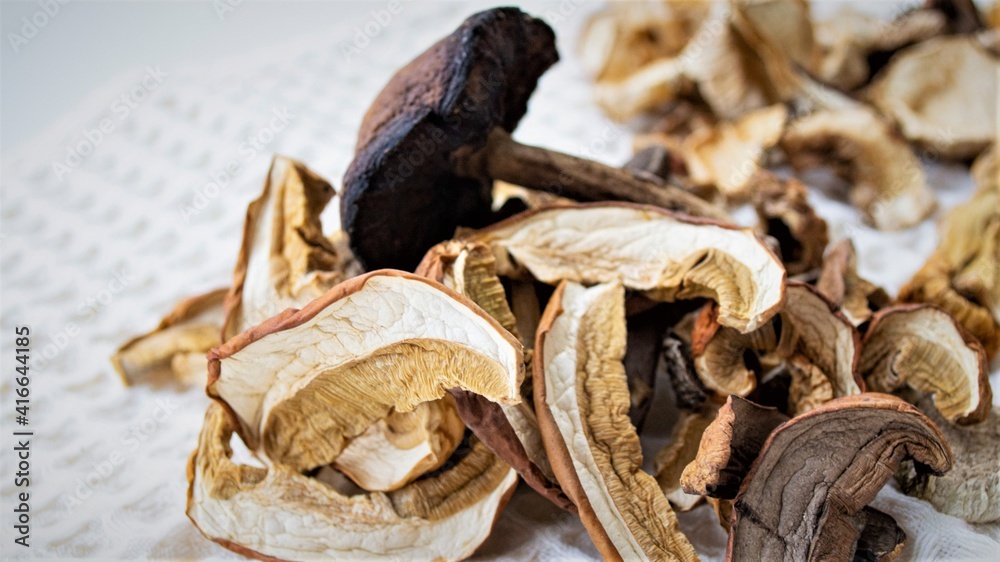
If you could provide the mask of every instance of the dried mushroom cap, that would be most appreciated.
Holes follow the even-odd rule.
[[[921,163],[906,142],[897,136],[890,125],[870,110],[858,108],[835,111],[818,111],[794,122],[788,127],[781,144],[794,168],[800,169],[818,166],[828,166],[850,184],[849,198],[878,229],[893,230],[909,227],[923,220],[935,207],[934,196],[928,187]]]
[[[954,208],[942,223],[940,245],[925,264],[900,291],[899,299],[904,302],[923,302],[939,306],[953,316],[963,327],[983,344],[988,356],[992,357],[1000,346],[1000,232],[1000,184],[991,170],[997,170],[995,148],[975,162],[972,175],[980,183],[979,188],[970,201]]]
[[[234,274],[234,282],[226,299],[226,316],[223,333],[224,339],[229,339],[287,308],[303,306],[351,275],[343,267],[349,257],[338,253],[334,243],[323,235],[320,214],[336,193],[331,185],[300,162],[280,156],[274,156],[261,196],[250,204],[247,210],[242,243]]]
[[[527,385],[523,383],[520,390],[527,400],[515,405],[497,404],[478,394],[457,389],[450,390],[456,400],[459,413],[467,426],[497,455],[516,470],[529,486],[561,508],[575,512],[576,508],[561,490],[545,452],[535,413],[523,393]],[[518,337],[517,321],[509,308],[504,289],[496,273],[496,265],[492,252],[483,244],[453,241],[441,243],[432,248],[417,269],[417,273],[437,281],[467,297],[480,306],[514,336]]]
[[[852,559],[863,528],[855,518],[874,497],[905,459],[913,459],[919,471],[941,474],[952,468],[952,454],[942,434],[933,423],[916,408],[890,395],[868,393],[857,396],[839,398],[783,424],[772,432],[740,488],[734,506],[726,560],[765,560]]]
[[[683,155],[691,180],[697,184],[714,185],[727,201],[738,202],[748,199],[751,194],[751,178],[764,162],[767,151],[777,145],[783,134],[787,118],[787,107],[779,104],[750,112],[733,122],[723,122],[714,127],[696,130],[683,141]]]
[[[778,242],[782,261],[789,276],[810,272],[821,265],[824,251],[828,241],[827,223],[814,210],[808,202],[806,185],[794,179],[782,180],[770,172],[760,170],[750,177],[748,183],[759,222],[758,228]]]
[[[476,392],[494,401],[514,404],[521,400],[517,389],[524,373],[521,346],[509,333],[471,301],[430,280],[396,271],[378,271],[341,283],[301,310],[289,310],[238,336],[210,354],[208,393],[232,411],[245,442],[272,460],[298,470],[307,470],[334,462],[350,440],[364,433],[370,426],[394,411],[408,412],[421,403],[443,397],[447,389],[456,387]]]
[[[330,557],[340,560],[369,560],[376,557],[398,560],[459,560],[471,555],[485,539],[517,484],[517,474],[473,438],[471,450],[452,467],[390,493],[378,492],[347,496],[328,484],[276,463],[264,469],[233,463],[230,441],[234,428],[224,409],[215,403],[208,409],[197,449],[189,461],[187,515],[206,537],[241,555],[267,560],[295,560]]]
[[[966,36],[950,36],[931,39],[897,53],[872,84],[870,100],[880,111],[895,121],[907,139],[945,157],[963,159],[975,156],[997,138],[997,119],[988,117],[997,113],[998,85],[1000,62],[978,45],[974,38]],[[932,79],[926,69],[939,69]]]
[[[815,375],[811,370],[814,366],[825,378],[832,396],[846,396],[861,393],[864,388],[856,368],[861,348],[859,335],[850,322],[836,311],[832,305],[810,286],[800,282],[788,282],[786,303],[778,319],[752,333],[740,334],[734,330],[716,325],[710,311],[706,311],[696,327],[693,348],[696,369],[704,385],[722,396],[730,395],[747,396],[755,387],[758,379],[753,365],[746,365],[744,358],[749,350],[760,356],[772,354],[787,361],[795,360],[795,367],[804,372],[792,374]],[[792,409],[797,410],[811,393],[803,393],[793,400]],[[828,392],[821,387],[812,387],[821,392]]]
[[[941,477],[919,474],[913,465],[905,464],[896,476],[901,486],[906,493],[930,502],[941,512],[961,518],[972,523],[988,523],[1000,520],[1000,415],[995,411],[990,412],[982,423],[966,426],[960,426],[949,423],[941,416],[931,397],[924,397],[916,406],[937,424],[954,453],[955,461],[951,471]]]
[[[701,502],[703,495],[686,493],[681,486],[681,475],[687,465],[695,459],[699,449],[699,444],[706,429],[716,417],[717,411],[713,408],[709,407],[701,410],[684,410],[674,426],[669,443],[657,453],[654,463],[654,475],[661,489],[675,510],[682,512],[691,510]]]
[[[735,498],[743,481],[771,432],[790,418],[773,408],[764,407],[737,396],[730,396],[711,422],[703,431],[695,458],[684,469],[679,482],[686,493],[726,500]]]
[[[622,360],[625,354],[626,334],[623,286],[617,283],[602,284],[587,288],[572,282],[562,282],[550,299],[537,335],[533,368],[535,401],[545,447],[560,483],[579,509],[581,519],[595,545],[606,559],[619,560],[656,559],[697,560],[694,550],[678,527],[676,517],[654,478],[641,470],[642,454],[638,436],[628,419],[629,395]]]
[[[129,386],[158,369],[169,367],[179,380],[195,385],[203,385],[206,377],[205,355],[211,348],[220,344],[220,329],[223,319],[223,301],[229,289],[218,289],[208,293],[184,299],[150,332],[133,338],[121,346],[110,359],[125,386]],[[188,366],[191,354],[199,358],[194,364],[195,370]]]
[[[869,320],[874,313],[890,305],[892,300],[884,290],[857,275],[857,257],[852,241],[848,239],[844,239],[832,247],[823,260],[822,270],[816,283],[817,290],[833,304],[854,326],[859,326]]]
[[[991,410],[992,396],[985,353],[981,345],[964,331],[949,314],[938,308],[927,305],[899,305],[881,311],[875,315],[865,335],[860,365],[860,370],[870,390],[881,392],[893,392],[905,386],[924,394],[932,395],[935,407],[949,422],[967,424],[982,421]]]
[[[784,296],[784,269],[774,255],[751,231],[672,214],[657,208],[626,204],[603,203],[543,208],[527,212],[466,236],[466,240],[486,243],[496,255],[498,275],[518,278],[526,273],[545,283],[555,284],[564,279],[584,283],[619,281],[629,289],[642,292],[654,300],[667,301],[705,297],[717,300],[720,304],[719,322],[742,331],[751,331],[768,321],[781,306]]]

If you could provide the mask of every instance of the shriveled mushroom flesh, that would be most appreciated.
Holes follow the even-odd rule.
[[[752,194],[751,199],[758,217],[758,229],[778,241],[782,261],[789,275],[799,275],[812,271],[821,265],[824,250],[828,241],[827,223],[815,211],[808,202],[806,185],[794,179],[783,180],[769,172],[760,169],[749,178],[748,183]]]
[[[844,239],[831,247],[823,259],[823,265],[816,283],[817,290],[835,306],[854,326],[859,326],[868,321],[875,312],[889,306],[892,300],[884,290],[859,276],[857,272],[857,259],[855,249],[850,239]]]

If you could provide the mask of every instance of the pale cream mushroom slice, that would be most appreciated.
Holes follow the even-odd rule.
[[[496,455],[516,469],[529,486],[559,507],[571,511],[577,510],[571,501],[561,490],[545,452],[532,401],[530,380],[519,381],[522,402],[510,405],[496,403],[479,394],[458,389],[451,389],[463,421]],[[430,250],[417,269],[417,273],[439,282],[472,300],[499,322],[511,335],[522,339],[534,337],[534,329],[526,336],[520,336],[518,324],[508,304],[506,293],[496,273],[496,262],[490,249],[485,244],[450,241],[439,244]]]
[[[989,53],[971,36],[947,36],[932,39],[900,51],[874,80],[869,93],[871,102],[898,125],[904,137],[928,152],[948,158],[965,159],[976,156],[998,137],[997,101],[1000,97],[1000,60]],[[927,69],[936,69],[933,80]]]
[[[834,111],[826,110],[817,111],[791,123],[780,143],[793,167],[798,170],[826,166],[850,184],[848,195],[850,201],[864,213],[867,220],[881,230],[897,230],[915,225],[928,216],[936,206],[934,195],[927,184],[922,165],[909,145],[894,131],[889,123],[866,107]]]
[[[786,304],[775,320],[755,332],[743,334],[720,325],[714,320],[712,308],[706,308],[695,327],[692,346],[695,368],[703,384],[721,398],[729,395],[746,396],[755,389],[762,371],[759,365],[766,360],[781,360],[788,366],[791,377],[791,388],[788,407],[790,412],[802,413],[831,398],[854,395],[863,392],[865,388],[857,369],[861,348],[860,337],[854,326],[811,286],[797,282],[788,282]]]
[[[733,203],[743,202],[750,198],[752,193],[751,179],[755,172],[761,169],[769,150],[775,147],[781,139],[787,120],[787,109],[782,103],[750,112],[735,121],[721,123],[714,127],[696,130],[682,142],[683,155],[690,180],[698,185],[713,185],[727,201]]]
[[[553,285],[565,280],[591,284],[615,281],[656,301],[671,301],[707,297],[720,303],[719,322],[745,332],[753,331],[769,320],[783,305],[785,271],[777,258],[752,231],[701,219],[694,219],[670,213],[655,207],[616,203],[599,203],[548,207],[530,211],[465,236],[464,241],[485,243],[496,257],[497,272],[501,277],[532,278]]]
[[[271,460],[302,472],[333,463],[354,439],[394,411],[410,412],[421,403],[442,398],[451,387],[476,392],[494,401],[515,405],[521,399],[518,390],[525,371],[521,344],[470,300],[426,278],[385,269],[357,277],[336,286],[300,310],[290,309],[245,332],[210,353],[208,394],[224,404],[238,422],[238,432],[252,449]]]
[[[758,170],[748,179],[748,186],[752,195],[751,200],[758,218],[758,230],[777,241],[781,259],[789,276],[809,273],[821,266],[824,250],[829,240],[826,221],[817,214],[808,201],[808,188],[796,179],[784,180],[765,170]]]
[[[594,543],[606,560],[697,560],[694,549],[680,530],[669,503],[653,477],[642,471],[642,454],[638,436],[628,417],[629,393],[623,363],[626,344],[624,287],[616,281],[587,288],[571,281],[559,284],[546,309],[537,336],[533,363],[535,402],[544,443],[554,470],[563,488],[577,506],[582,521]]]
[[[220,334],[224,313],[223,303],[229,289],[218,289],[204,294],[184,299],[150,332],[133,338],[121,346],[110,359],[125,386],[146,380],[158,371],[169,369],[180,382],[194,386],[203,386],[207,377],[207,360],[205,356],[210,349],[220,344]]]
[[[891,305],[892,299],[883,289],[861,277],[857,272],[857,257],[853,242],[849,239],[844,239],[832,246],[823,259],[822,269],[816,282],[816,289],[833,304],[854,326],[860,326],[869,320],[875,312]]]
[[[865,335],[859,369],[871,391],[891,393],[906,387],[922,395],[931,395],[936,408],[949,422],[963,424],[977,423],[985,419],[992,406],[992,397],[986,356],[981,344],[965,332],[950,315],[941,309],[930,305],[895,305],[876,313]]]
[[[306,476],[284,465],[270,464],[263,468],[234,463],[230,443],[235,428],[231,418],[220,404],[211,404],[206,416],[197,447],[188,464],[189,487],[186,514],[205,537],[241,555],[264,560],[332,559],[343,560],[461,560],[471,555],[486,539],[517,484],[517,473],[490,453],[488,449],[472,437],[470,450],[450,467],[396,491],[346,495],[320,479]]]
[[[953,469],[946,474],[938,476],[919,473],[911,463],[905,463],[895,476],[903,491],[908,494],[928,501],[941,512],[961,518],[971,523],[988,523],[1000,521],[1000,414],[992,410],[982,422],[972,425],[956,425],[943,418],[931,395],[916,401],[916,406],[938,426],[952,449],[955,459]]]
[[[983,344],[988,356],[992,358],[1000,347],[1000,245],[1000,185],[998,181],[997,146],[977,159],[973,167],[973,175],[980,187],[969,201],[952,209],[942,223],[939,246],[925,264],[900,291],[899,299],[904,302],[922,302],[937,305],[956,318],[963,327]]]

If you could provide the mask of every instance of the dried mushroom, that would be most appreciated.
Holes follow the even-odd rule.
[[[654,475],[662,491],[676,511],[684,512],[694,508],[702,501],[703,495],[688,493],[682,489],[681,476],[687,465],[694,461],[699,450],[699,444],[706,429],[716,418],[717,411],[710,406],[700,410],[684,410],[674,426],[669,443],[657,453],[654,464]]]
[[[824,258],[821,271],[815,287],[849,320],[856,326],[860,326],[869,320],[874,313],[889,306],[893,300],[884,290],[861,277],[857,273],[857,257],[852,241],[847,238],[833,246]]]
[[[619,281],[628,289],[641,292],[656,302],[705,297],[717,300],[720,304],[719,323],[744,331],[751,331],[767,322],[783,303],[785,270],[775,256],[751,231],[672,214],[659,208],[627,204],[605,203],[547,207],[530,211],[465,236],[464,240],[488,244],[496,257],[498,274],[504,277],[530,277],[553,285],[564,279],[584,283]]]
[[[970,201],[953,208],[941,224],[941,236],[939,246],[925,264],[900,291],[899,299],[904,302],[922,302],[937,305],[953,316],[965,329],[982,343],[989,357],[993,356],[1000,347],[1000,241],[1000,183],[997,179],[997,147],[979,158],[973,166],[973,176],[979,184],[979,188]]]
[[[159,369],[168,368],[178,380],[193,386],[203,385],[207,376],[205,355],[211,348],[220,345],[220,331],[224,314],[223,301],[229,289],[220,289],[182,300],[168,315],[163,318],[154,330],[130,340],[121,346],[110,359],[125,386],[129,386],[145,378]]]
[[[758,229],[777,241],[782,260],[789,275],[803,274],[820,267],[828,240],[827,224],[814,210],[808,202],[806,186],[795,179],[783,180],[769,172],[761,170],[754,173],[748,181],[754,207],[758,217]]]
[[[973,523],[988,523],[1000,520],[1000,415],[993,410],[981,423],[965,426],[951,424],[942,417],[932,398],[928,396],[917,402],[917,407],[936,423],[952,449],[955,461],[951,471],[941,477],[920,473],[913,464],[905,463],[896,476],[901,486],[906,493],[928,501],[941,512],[958,517]]]
[[[726,560],[850,560],[856,553],[868,519],[862,512],[904,460],[911,459],[920,473],[944,474],[952,467],[952,454],[942,434],[930,420],[914,407],[890,395],[867,393],[862,395],[836,399],[785,423],[772,432],[741,486],[734,504]],[[883,521],[878,528],[887,528]]]
[[[779,104],[750,112],[733,122],[723,122],[712,128],[704,128],[695,131],[683,141],[683,154],[690,179],[696,184],[714,186],[728,202],[741,202],[750,198],[752,191],[751,178],[764,162],[767,151],[777,145],[783,134],[787,118],[787,107]]]
[[[535,413],[530,403],[534,396],[525,396],[525,391],[532,392],[526,380],[519,388],[524,401],[513,405],[498,404],[476,393],[457,389],[450,390],[457,402],[458,410],[466,425],[500,458],[515,468],[529,486],[561,508],[575,512],[575,507],[562,491],[557,481],[545,452]],[[430,251],[417,269],[417,273],[440,282],[479,305],[515,337],[525,338],[534,336],[521,336],[514,316],[508,304],[503,286],[496,274],[496,265],[492,252],[483,244],[453,241],[439,244]]]
[[[801,413],[830,398],[854,395],[864,391],[864,385],[857,373],[857,363],[861,348],[859,335],[850,322],[836,311],[832,305],[809,285],[797,282],[788,282],[786,304],[775,320],[754,332],[743,334],[719,325],[713,317],[714,311],[710,308],[703,313],[693,335],[693,350],[696,370],[705,386],[720,396],[734,395],[746,396],[754,389],[763,370],[759,366],[768,359],[775,363],[783,360],[788,367],[791,378],[789,409],[793,412]]]
[[[489,222],[493,179],[580,200],[623,200],[656,205],[722,220],[729,218],[724,211],[686,192],[666,184],[646,181],[624,170],[548,150],[519,144],[509,136],[526,110],[528,99],[542,73],[558,59],[553,31],[544,23],[514,8],[497,8],[472,15],[455,31],[402,68],[377,96],[363,121],[354,158],[344,178],[341,218],[356,256],[366,268],[392,267],[411,270],[434,244],[450,238],[458,226],[479,227]]]
[[[340,560],[369,560],[376,557],[398,560],[461,560],[471,555],[486,538],[517,484],[517,474],[473,438],[470,450],[451,467],[391,493],[376,492],[349,496],[317,478],[311,478],[278,463],[261,468],[234,463],[230,442],[235,427],[223,407],[214,403],[208,410],[196,450],[189,461],[187,515],[204,536],[239,554],[264,560],[295,560],[330,557]]]
[[[870,390],[878,392],[893,392],[905,386],[922,394],[932,395],[935,407],[949,422],[965,424],[976,423],[985,419],[992,406],[992,395],[985,353],[980,344],[963,330],[950,315],[938,308],[927,305],[899,305],[883,310],[875,315],[865,335],[859,368]]]
[[[240,436],[252,448],[273,461],[303,472],[335,461],[349,443],[394,410],[407,413],[420,404],[443,397],[447,389],[456,387],[476,392],[492,400],[515,405],[520,399],[518,388],[524,373],[521,345],[493,319],[467,299],[432,281],[401,272],[379,271],[341,283],[301,310],[289,310],[234,338],[210,354],[208,393],[233,413]]]
[[[964,159],[976,156],[998,137],[997,119],[988,117],[997,113],[998,81],[1000,74],[1000,60],[985,51],[974,38],[966,36],[949,36],[935,38],[906,49],[896,54],[875,80],[869,94],[872,103],[883,113],[895,121],[906,138],[929,151],[949,158]],[[933,77],[926,69],[938,69]]]
[[[533,368],[535,401],[544,443],[557,478],[577,506],[582,520],[593,542],[606,559],[648,559],[697,560],[694,550],[678,527],[676,517],[654,478],[641,470],[642,454],[638,437],[628,418],[629,395],[622,361],[625,355],[626,333],[623,286],[618,283],[602,284],[587,288],[575,283],[562,282],[547,305],[537,336]]]
[[[798,169],[827,166],[850,184],[849,198],[878,229],[895,230],[909,227],[926,218],[935,207],[934,195],[927,186],[922,164],[905,141],[897,136],[890,125],[870,110],[861,108],[835,111],[817,111],[790,124],[781,142],[792,166]]]

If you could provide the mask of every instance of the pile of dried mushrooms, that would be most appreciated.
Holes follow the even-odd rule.
[[[560,508],[577,515],[606,560],[697,560],[675,514],[708,502],[727,531],[729,560],[891,560],[908,538],[891,516],[867,505],[889,480],[948,514],[976,523],[1000,521],[1000,419],[994,411],[987,362],[1000,350],[1000,190],[997,137],[999,63],[996,6],[985,15],[967,0],[932,0],[884,22],[850,10],[814,20],[807,0],[651,1],[614,3],[592,17],[581,36],[580,53],[602,108],[638,128],[635,159],[619,169],[511,140],[540,76],[559,58],[549,25],[512,7],[479,12],[395,74],[367,112],[339,198],[342,230],[325,235],[319,214],[338,193],[301,162],[276,156],[259,198],[249,205],[231,286],[183,300],[153,331],[124,343],[112,360],[125,384],[140,384],[168,370],[183,384],[203,386],[212,400],[190,465],[187,515],[204,536],[235,552],[260,559],[457,560],[470,556],[485,540],[520,480]],[[830,244],[826,223],[810,206],[805,168],[826,167],[838,178],[845,197],[878,229],[905,229],[928,218],[937,206],[921,162],[930,158],[969,164],[979,191],[944,217],[939,247],[896,298],[859,275],[850,239]],[[639,433],[647,419],[665,414],[649,408],[657,385],[667,385],[679,419],[651,474],[644,471]],[[735,226],[729,211],[749,204],[759,220],[754,228]],[[231,439],[240,439],[257,460],[251,465],[234,460]]]

